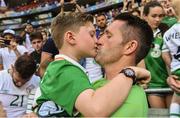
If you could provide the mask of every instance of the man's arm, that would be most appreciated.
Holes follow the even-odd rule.
[[[41,54],[41,58],[40,65],[38,71],[39,76],[42,77],[43,77],[45,71],[48,65],[52,60],[53,62],[52,54],[47,52],[42,52]]]
[[[118,108],[122,105],[124,101],[127,97],[130,90],[133,82],[132,79],[127,77],[123,74],[119,74],[104,86],[100,88],[95,91],[91,89],[88,89],[82,92],[77,98],[75,104],[76,109],[82,113],[84,117],[85,116],[89,116],[87,117],[93,116],[97,116],[95,117],[101,116],[101,117],[105,116],[109,116]],[[144,69],[135,67],[131,67],[134,69],[137,78],[150,78],[150,72]]]

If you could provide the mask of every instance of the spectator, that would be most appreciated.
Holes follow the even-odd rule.
[[[4,40],[6,43],[5,42],[5,46],[4,48],[0,48],[0,70],[6,69],[5,70],[10,68],[11,64],[15,64],[14,63],[17,58],[18,57],[26,52],[28,52],[26,48],[23,46],[21,46],[16,43],[15,36],[15,31],[10,29],[6,29],[8,30],[4,30],[3,34]]]
[[[132,67],[130,69],[136,71],[130,76],[126,76],[122,73],[118,74],[111,82],[95,91],[92,88],[85,71],[81,65],[77,62],[82,58],[89,56],[96,56],[97,52],[97,41],[95,33],[95,29],[92,23],[93,19],[91,15],[72,13],[64,15],[58,15],[52,23],[52,36],[61,52],[61,54],[55,57],[55,61],[50,64],[47,69],[44,76],[40,87],[42,95],[38,98],[37,102],[39,106],[37,113],[38,115],[43,117],[48,116],[50,117],[55,116],[76,116],[77,110],[85,116],[108,116],[118,108],[123,102],[127,96],[133,82],[135,81],[134,76],[137,75],[137,78],[145,77],[149,78],[149,72],[143,69]],[[114,91],[118,91],[115,94]]]
[[[178,0],[173,0],[173,8],[174,8],[177,15],[178,21],[178,23],[174,24],[164,35],[163,56],[164,54],[166,58],[166,63],[168,64],[171,69],[172,78],[175,79],[176,79],[178,85],[179,84],[180,86],[179,76],[180,78],[180,29],[180,23],[179,25],[180,19],[180,5],[179,7],[180,1]],[[170,108],[170,118],[179,117],[180,115],[180,93],[176,92],[173,97],[172,102]]]
[[[26,55],[21,55],[16,61],[14,65],[10,69],[6,70],[0,71],[0,101],[1,101],[5,111],[6,111],[7,115],[8,118],[19,117],[25,114],[27,106],[27,98],[32,89],[37,88],[39,84],[40,80],[38,77],[34,76],[33,75],[36,70],[36,65],[34,60],[30,56]]]
[[[102,35],[104,31],[107,26],[107,20],[105,14],[100,13],[102,14],[97,14],[96,19],[96,24],[97,26],[96,31],[96,35],[98,39],[101,35]]]
[[[36,63],[36,65],[39,65],[40,64],[41,56],[42,49],[43,43],[43,37],[41,33],[42,32],[35,32],[30,35],[30,39],[32,46],[34,49],[34,50],[30,55],[32,56]]]
[[[146,67],[151,73],[151,80],[149,84],[148,83],[148,88],[167,88],[169,87],[166,81],[168,74],[166,67],[166,65],[162,56],[163,35],[165,30],[161,28],[161,21],[163,17],[163,9],[161,5],[156,1],[153,1],[149,2],[144,6],[143,15],[144,18],[148,23],[151,27],[154,33],[154,39],[153,44],[149,53],[145,58],[144,61],[145,65],[143,66]],[[168,108],[170,104],[171,98],[172,95],[170,93],[160,94],[155,94],[151,93],[153,94],[148,94],[148,98],[150,106],[150,107],[155,108]]]

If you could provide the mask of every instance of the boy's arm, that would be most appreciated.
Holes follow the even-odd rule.
[[[127,77],[123,74],[119,74],[115,77],[109,82],[104,86],[100,88],[95,91],[91,89],[88,89],[82,92],[77,98],[75,104],[76,109],[81,112],[83,116],[97,116],[95,117],[101,116],[101,117],[105,116],[109,116],[118,108],[122,105],[124,101],[127,97],[130,90],[133,82],[131,78]],[[150,72],[144,69],[136,67],[132,67],[133,70],[135,71],[137,79],[138,78],[148,78],[148,82],[150,77]]]

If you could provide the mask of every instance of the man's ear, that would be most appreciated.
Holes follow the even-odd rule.
[[[64,40],[68,43],[72,45],[76,44],[76,42],[75,33],[71,31],[67,31],[64,35]]]
[[[129,41],[129,42],[125,44],[124,49],[124,54],[127,55],[134,53],[137,49],[138,47],[138,42],[136,40],[133,40]]]

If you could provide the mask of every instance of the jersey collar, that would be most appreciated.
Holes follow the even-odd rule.
[[[70,62],[74,65],[80,68],[83,72],[87,74],[87,72],[84,67],[83,67],[77,62],[71,58],[63,54],[59,54],[55,56],[55,61],[59,60],[63,60],[64,59]]]

